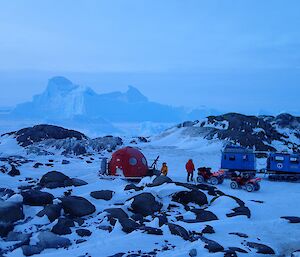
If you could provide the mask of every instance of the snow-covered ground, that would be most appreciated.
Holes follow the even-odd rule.
[[[199,256],[222,257],[225,253],[209,253],[201,240],[193,242],[183,240],[180,236],[172,235],[167,226],[162,226],[163,235],[149,235],[138,230],[128,234],[122,231],[122,226],[118,222],[110,233],[97,227],[101,225],[106,225],[103,214],[103,210],[125,202],[125,207],[130,204],[125,201],[140,192],[124,191],[127,181],[120,179],[109,180],[99,178],[98,173],[102,156],[98,155],[83,158],[62,156],[58,154],[53,156],[39,156],[31,155],[26,157],[33,161],[23,165],[19,168],[22,175],[13,177],[0,173],[0,188],[11,188],[17,192],[20,185],[28,185],[27,177],[38,180],[47,172],[54,170],[59,171],[73,178],[79,178],[89,183],[85,186],[53,189],[42,189],[58,197],[62,196],[67,189],[73,189],[72,194],[86,198],[96,206],[96,212],[83,225],[93,233],[86,241],[80,244],[73,243],[68,249],[49,249],[42,252],[39,256],[100,256],[107,257],[118,253],[139,252],[149,253],[156,249],[170,248],[169,250],[157,252],[157,256],[161,257],[166,256],[183,257],[188,256],[190,249],[196,249]],[[233,199],[222,197],[211,203],[208,209],[216,215],[219,220],[190,224],[177,221],[174,217],[170,217],[172,222],[182,226],[191,231],[202,231],[206,225],[211,225],[217,233],[206,235],[208,239],[216,241],[225,248],[232,247],[240,247],[249,253],[238,253],[238,256],[265,256],[246,246],[246,241],[261,243],[268,245],[276,252],[276,256],[290,256],[293,251],[300,249],[300,224],[291,224],[279,217],[286,216],[300,216],[300,187],[298,183],[273,182],[263,179],[260,192],[248,193],[242,190],[232,190],[229,186],[230,180],[217,187],[226,194],[240,198],[251,211],[251,218],[240,216],[228,218],[226,215],[237,205]],[[150,165],[156,157],[160,156],[159,166],[162,161],[166,161],[169,167],[169,176],[173,181],[186,182],[185,162],[192,157],[196,166],[210,166],[215,170],[219,169],[222,143],[196,139],[185,139],[172,135],[171,137],[157,138],[150,143],[140,143],[134,146],[139,147],[146,156]],[[34,217],[29,223],[17,225],[14,230],[21,232],[52,229],[53,224],[45,217],[39,218],[34,215],[44,208],[26,206],[24,210],[26,217]],[[173,184],[165,184],[160,186],[144,189],[144,192],[150,192],[158,198],[166,207],[168,203],[168,196],[180,190]],[[1,156],[24,155],[23,149],[11,140],[6,140],[0,147]],[[90,196],[90,191],[112,189],[115,193],[111,201],[96,200]],[[35,162],[49,163],[49,159],[54,159],[53,167],[42,166],[37,169],[32,167]],[[4,256],[13,257],[23,256],[22,250],[20,248],[8,253]],[[0,248],[4,249],[13,242],[5,242],[0,239]],[[158,228],[158,219],[153,219],[147,225]],[[70,235],[64,236],[75,242],[78,238],[75,232]],[[190,218],[195,214],[182,210],[184,218]],[[232,233],[245,233],[249,238],[242,238]],[[62,165],[62,159],[70,160],[70,164]],[[146,179],[139,184],[147,183]],[[34,244],[34,236],[30,241]]]

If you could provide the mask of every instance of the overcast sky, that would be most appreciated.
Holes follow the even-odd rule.
[[[93,87],[98,93],[116,90],[125,90],[128,84],[136,86],[152,100],[175,105],[200,106],[205,105],[213,108],[254,113],[263,110],[276,112],[285,111],[297,112],[300,106],[298,99],[300,92],[300,1],[296,0],[283,1],[275,0],[206,0],[179,0],[130,0],[110,1],[38,0],[0,1],[0,106],[11,105],[30,99],[32,95],[42,92],[50,75],[64,75],[78,83]]]

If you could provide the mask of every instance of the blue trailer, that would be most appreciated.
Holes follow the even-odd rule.
[[[229,176],[230,177],[232,173],[236,171],[255,175],[256,171],[256,160],[254,151],[251,149],[245,148],[240,146],[236,146],[228,145],[230,146],[226,146],[222,152],[221,169],[225,170],[228,177]]]
[[[275,153],[270,153],[268,158],[267,161],[267,172],[269,175],[269,179],[272,180],[296,181],[300,179],[300,154],[294,153],[281,152],[277,152]]]

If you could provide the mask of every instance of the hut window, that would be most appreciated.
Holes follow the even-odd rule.
[[[236,156],[232,155],[230,156],[229,157],[230,162],[231,161],[235,161],[235,157]]]
[[[147,166],[147,162],[145,158],[143,157],[142,159],[142,163],[146,166]]]
[[[133,166],[135,166],[137,163],[137,159],[135,157],[131,157],[129,160],[129,164]]]

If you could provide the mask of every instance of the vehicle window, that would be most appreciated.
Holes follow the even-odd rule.
[[[129,164],[133,166],[135,166],[137,163],[137,159],[135,157],[131,157],[129,160]]]
[[[284,161],[284,157],[282,156],[276,156],[275,159],[275,161],[279,162],[283,162]]]
[[[295,163],[299,163],[299,161],[297,157],[291,157],[290,160],[290,162]]]
[[[235,156],[233,155],[231,156],[229,156],[229,160],[232,161],[236,160],[235,159]]]

